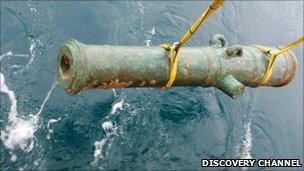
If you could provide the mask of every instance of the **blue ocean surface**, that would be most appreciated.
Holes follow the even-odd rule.
[[[58,47],[65,41],[72,38],[88,44],[156,46],[164,42],[176,42],[212,1],[43,1],[1,1],[1,104],[0,125],[1,133],[0,152],[0,170],[108,170],[112,169],[127,170],[201,170],[201,158],[238,158],[242,159],[279,158],[289,158],[300,159],[303,165],[303,45],[292,50],[297,57],[298,65],[295,79],[287,86],[278,88],[268,87],[248,88],[240,99],[234,100],[215,88],[189,87],[177,87],[162,91],[156,88],[142,88],[107,90],[93,90],[85,91],[73,96],[67,95],[58,85],[56,75]],[[217,33],[223,34],[231,44],[240,44],[244,45],[259,44],[271,46],[284,45],[303,35],[303,1],[226,1],[224,5],[203,25],[186,46],[206,46],[210,38]]]

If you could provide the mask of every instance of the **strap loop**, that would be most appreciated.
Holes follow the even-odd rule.
[[[287,45],[285,47],[277,49],[272,49],[264,47],[260,45],[253,45],[253,46],[258,48],[259,49],[268,56],[268,60],[269,60],[268,64],[265,70],[265,72],[262,78],[258,84],[257,87],[259,86],[266,85],[270,78],[272,74],[273,70],[274,63],[276,58],[281,54],[286,53],[284,52],[288,51],[301,43],[303,43],[304,41],[304,36],[303,36]]]
[[[170,67],[169,73],[169,77],[168,81],[165,86],[160,89],[165,89],[171,87],[173,83],[175,80],[177,73],[177,69],[178,57],[176,48],[178,47],[179,43],[180,42],[175,42],[172,46],[169,44],[164,44],[160,45],[160,46],[169,51]]]
[[[201,24],[221,6],[224,2],[224,0],[214,0],[213,2],[208,8],[193,24],[188,30],[182,37],[179,42],[175,42],[173,45],[167,44],[161,44],[160,46],[169,51],[170,64],[169,77],[168,81],[165,86],[160,89],[170,88],[174,82],[176,78],[177,72],[178,55],[179,50],[192,36],[197,30]]]

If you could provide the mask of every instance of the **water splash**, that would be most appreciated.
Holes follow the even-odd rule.
[[[143,14],[144,14],[144,9],[143,5],[141,1],[136,2],[138,3],[139,7],[139,11]]]
[[[18,117],[17,105],[17,101],[14,92],[7,87],[9,86],[6,85],[4,76],[1,72],[1,92],[2,92],[8,95],[11,105],[8,118],[9,118],[9,125],[7,126],[6,127],[5,131],[1,130],[1,139],[6,147],[9,149],[13,150],[17,147],[18,147],[25,151],[31,151],[33,145],[32,141],[30,141],[30,145],[28,145],[28,140],[34,138],[34,133],[36,129],[36,117],[30,116],[30,118],[26,119],[25,119]]]
[[[249,122],[246,122],[244,126],[245,126],[245,135],[244,139],[242,143],[243,149],[241,154],[241,158],[244,159],[252,159],[251,152],[250,153],[252,146],[252,142],[251,125],[251,120],[247,121]]]
[[[251,127],[252,123],[251,121],[252,109],[256,101],[256,97],[254,94],[248,97],[251,97],[248,104],[249,104],[248,109],[248,114],[246,115],[245,116],[244,130],[245,134],[241,143],[241,147],[240,158],[243,159],[252,159],[251,151],[252,147],[252,140],[253,142]],[[248,168],[247,167],[243,167],[242,170],[248,170]]]
[[[118,97],[115,89],[112,89],[113,95],[114,97]]]
[[[17,160],[17,156],[15,154],[11,153],[10,152],[11,156],[10,160],[13,162],[15,162]]]
[[[241,158],[244,159],[252,159],[251,151],[252,147],[252,139],[253,141],[251,127],[252,124],[251,119],[252,113],[253,115],[252,109],[254,105],[257,100],[257,98],[254,94],[250,96],[252,97],[251,98],[249,104],[249,112],[247,116],[246,115],[246,120],[244,124],[245,131],[245,135],[243,140],[242,143],[243,150],[242,148]]]
[[[6,52],[8,53],[2,54],[0,56],[0,60],[5,59],[3,58],[17,57],[29,57],[29,55],[28,54],[24,54],[14,53],[11,51]]]
[[[29,68],[33,61],[36,56],[37,52],[37,50],[36,52],[37,47],[41,47],[43,46],[42,42],[38,39],[30,39],[30,41],[29,54],[15,53],[11,52],[13,51],[8,51],[7,53],[3,54],[0,55],[0,61],[5,58],[16,57],[29,58],[29,60],[25,66],[26,71],[28,68],[29,70]]]
[[[36,116],[39,116],[42,112],[44,108],[46,103],[50,97],[51,94],[53,90],[56,86],[58,82],[57,83],[57,79],[56,78],[53,82],[52,86],[51,87],[47,93],[46,96],[41,105],[38,112],[37,111]]]
[[[54,130],[50,128],[50,125],[53,123],[55,123],[61,120],[61,118],[57,118],[59,119],[50,119],[47,124],[48,131],[47,138],[48,139],[50,139],[50,135],[54,132]]]
[[[113,126],[112,122],[108,121],[104,122],[103,121],[102,126],[103,130],[108,134],[112,129],[113,131]]]
[[[1,86],[1,90],[0,88],[1,92],[2,92],[8,95],[9,99],[11,103],[10,111],[9,116],[9,121],[11,122],[15,120],[16,120],[16,116],[18,112],[17,111],[17,102],[14,92],[9,89],[5,83],[5,79],[3,74],[1,73],[0,72]]]
[[[18,115],[17,106],[17,101],[14,92],[7,87],[4,76],[1,72],[1,92],[2,92],[8,95],[11,105],[8,118],[9,118],[9,122],[5,129],[6,130],[1,130],[1,139],[6,148],[10,150],[15,150],[13,149],[19,148],[26,152],[30,152],[34,148],[35,140],[36,138],[34,134],[38,128],[39,117],[43,110],[53,90],[57,84],[56,80],[51,87],[42,103],[39,108],[38,112],[35,114],[29,114],[29,116],[25,118]],[[12,157],[11,158],[13,162],[17,160],[17,156],[12,153]]]
[[[115,103],[112,107],[111,114],[117,113],[116,112],[117,108],[118,109],[122,110],[124,101],[124,99],[123,99],[119,102]]]
[[[93,164],[94,164],[99,160],[97,159],[103,158],[102,153],[103,148],[107,139],[104,139],[100,141],[95,141],[94,144],[95,148],[93,156],[94,156],[94,159]]]
[[[151,40],[155,34],[155,27],[153,26],[152,30],[147,33],[146,32],[146,37],[145,42],[147,47],[150,47],[152,40]]]
[[[27,4],[29,8],[30,6],[30,11],[36,14],[38,13],[36,8],[32,6],[32,4],[30,2],[30,0]]]
[[[34,50],[38,47],[42,47],[43,46],[42,42],[38,39],[31,39],[30,42],[29,52],[30,51],[29,57],[30,57],[29,61],[26,65],[25,67],[27,70],[32,63],[36,55],[36,51]]]
[[[102,127],[106,134],[106,137],[103,139],[99,141],[95,141],[94,144],[95,148],[93,156],[94,157],[94,161],[91,163],[94,167],[100,158],[101,159],[108,154],[107,150],[112,146],[113,138],[110,137],[117,136],[118,136],[117,131],[118,131],[118,127],[114,125],[113,124],[111,121],[106,121],[102,123]],[[106,147],[107,149],[105,149]]]
[[[95,148],[93,156],[94,157],[94,161],[90,163],[94,166],[95,166],[99,159],[105,158],[103,157],[108,154],[107,149],[111,148],[112,143],[115,136],[119,136],[118,131],[121,133],[116,125],[114,125],[110,120],[108,115],[107,117],[108,121],[104,121],[101,125],[102,128],[106,134],[106,137],[103,139],[99,141],[95,141],[94,144]],[[122,110],[123,108],[124,100],[122,97],[121,101],[120,101],[116,103],[112,106],[111,115],[115,114],[117,110],[118,109]],[[112,92],[116,94],[115,90]]]
[[[247,122],[246,121],[244,125],[245,129],[245,134],[244,138],[242,142],[242,150],[240,158],[243,159],[252,159],[251,151],[252,147],[252,139],[251,126],[251,122],[250,117]],[[248,168],[246,167],[244,167],[240,170],[248,170]]]

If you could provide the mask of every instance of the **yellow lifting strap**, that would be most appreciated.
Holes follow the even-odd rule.
[[[177,74],[178,52],[181,47],[188,41],[197,30],[201,24],[205,22],[207,18],[213,14],[224,2],[224,0],[213,0],[213,2],[209,7],[193,24],[188,30],[182,37],[179,42],[177,42],[172,45],[165,43],[166,44],[161,44],[160,46],[169,51],[170,64],[169,77],[168,81],[164,87],[162,87],[162,89],[169,88],[171,87],[175,80]]]
[[[265,72],[262,78],[258,84],[257,87],[260,86],[265,85],[271,77],[275,60],[279,55],[288,51],[301,43],[303,43],[304,41],[304,36],[300,38],[283,47],[284,48],[272,49],[268,48],[258,45],[253,45],[258,48],[268,56],[268,60],[269,60],[268,64],[265,70]]]

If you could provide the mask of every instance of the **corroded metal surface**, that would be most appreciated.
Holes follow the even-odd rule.
[[[168,52],[160,47],[117,46],[99,45],[86,45],[75,40],[70,40],[63,44],[60,49],[58,57],[58,79],[61,86],[68,94],[75,94],[82,90],[97,88],[105,89],[114,88],[137,87],[161,87],[167,82],[169,71],[170,62],[168,58]],[[202,86],[206,87],[211,86],[217,87],[231,97],[236,98],[241,96],[245,86],[255,87],[263,77],[267,63],[267,56],[257,48],[252,46],[244,46],[236,45],[228,47],[224,37],[217,35],[210,41],[210,46],[204,47],[185,47],[180,50],[179,57],[177,76],[173,86]],[[277,58],[272,75],[266,86],[272,86],[276,87],[288,84],[294,77],[296,69],[296,60],[292,52],[288,52]]]

